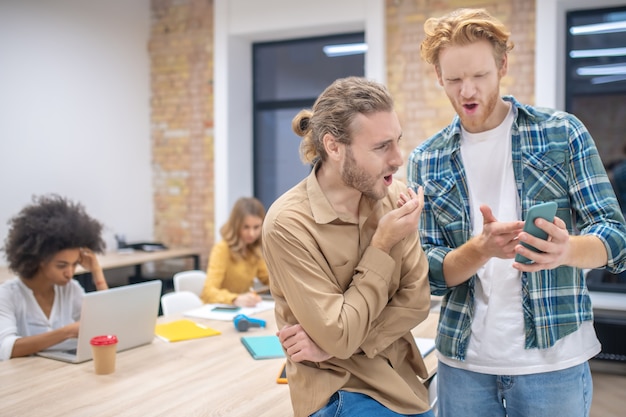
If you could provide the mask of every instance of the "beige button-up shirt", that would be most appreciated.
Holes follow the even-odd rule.
[[[361,197],[358,223],[340,218],[323,194],[313,170],[309,176],[277,200],[268,211],[263,228],[263,249],[270,275],[270,289],[276,301],[275,313],[278,329],[288,324],[301,324],[313,341],[334,358],[318,363],[307,362],[297,363],[288,360],[287,371],[291,398],[295,416],[307,416],[326,405],[332,394],[339,390],[359,392],[370,396],[395,412],[406,414],[422,413],[429,409],[427,391],[416,375],[427,377],[425,366],[410,331],[427,317],[430,304],[427,261],[421,248],[417,230],[394,246],[389,254],[369,246],[380,217],[395,208],[399,193],[406,190],[404,184],[395,180],[389,188],[389,195],[378,202]]]

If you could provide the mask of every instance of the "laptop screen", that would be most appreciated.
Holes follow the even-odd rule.
[[[90,341],[92,337],[100,335],[113,334],[118,338],[117,352],[143,345],[152,342],[155,336],[155,327],[158,314],[162,284],[160,280],[153,280],[142,283],[122,286],[102,291],[90,292],[84,295],[81,313],[79,336],[77,343],[77,357],[73,359],[68,357],[68,352],[58,351],[62,344],[64,350],[71,349],[70,340],[54,347],[54,351],[48,350],[39,355],[55,359],[78,362],[92,359]]]

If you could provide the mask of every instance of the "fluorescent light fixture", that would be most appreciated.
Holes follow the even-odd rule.
[[[595,49],[583,50],[574,50],[570,51],[570,58],[578,58],[601,57],[605,57],[626,56],[626,47],[622,47],[618,48]]]
[[[614,64],[612,65],[605,65],[591,66],[581,67],[576,70],[576,73],[581,76],[599,76],[622,75],[626,75],[626,64]]]
[[[626,81],[626,74],[624,75],[615,75],[599,77],[594,77],[590,80],[591,84],[597,85],[600,84],[604,84],[613,82]]]
[[[323,47],[324,53],[329,57],[347,56],[348,55],[364,54],[368,50],[367,44],[363,43],[355,43],[351,44],[347,44],[327,45]]]
[[[626,21],[613,21],[615,22],[610,22],[577,26],[570,27],[570,33],[573,35],[579,35],[598,34],[609,33],[626,32]]]

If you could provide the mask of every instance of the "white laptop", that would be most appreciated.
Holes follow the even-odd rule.
[[[70,339],[47,350],[37,353],[38,356],[74,363],[81,363],[92,359],[92,353],[90,343],[91,338],[98,335],[113,334],[118,337],[117,352],[151,343],[155,336],[155,326],[158,315],[162,284],[161,280],[153,280],[143,283],[121,286],[102,291],[89,292],[84,295],[82,307],[78,339]]]

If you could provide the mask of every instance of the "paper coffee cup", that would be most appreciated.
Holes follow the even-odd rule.
[[[93,337],[90,342],[92,350],[95,374],[102,375],[113,373],[115,371],[116,351],[118,340],[115,335],[102,335]]]

